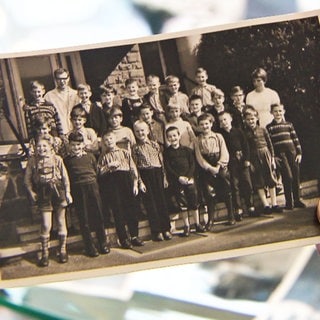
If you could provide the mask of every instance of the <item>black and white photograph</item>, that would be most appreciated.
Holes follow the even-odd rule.
[[[244,21],[239,23],[158,35],[130,40],[41,51],[9,53],[0,56],[0,287],[7,287],[106,275],[195,262],[200,262],[313,244],[320,242],[320,225],[315,212],[319,197],[320,129],[320,36],[319,11]]]

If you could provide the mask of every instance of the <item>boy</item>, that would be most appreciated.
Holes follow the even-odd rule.
[[[213,93],[213,100],[214,104],[212,109],[208,110],[207,112],[213,115],[214,119],[213,128],[214,131],[219,131],[219,119],[218,114],[226,110],[225,106],[224,105],[225,97],[224,92],[220,89],[218,88],[217,87]]]
[[[202,105],[203,103],[204,108],[211,108],[213,104],[214,104],[212,99],[213,93],[216,88],[215,86],[207,83],[208,77],[207,71],[204,68],[198,67],[195,74],[195,79],[197,83],[197,86],[192,89],[191,94],[192,95],[197,95],[201,97]]]
[[[203,170],[200,173],[203,184],[203,191],[208,208],[209,219],[207,225],[207,230],[211,230],[214,223],[214,218],[216,195],[225,202],[228,212],[228,223],[231,225],[235,224],[232,200],[229,172],[227,168],[229,160],[229,154],[224,140],[221,134],[212,131],[214,120],[211,114],[205,113],[198,118],[199,128],[203,131],[197,138],[195,145],[195,152],[198,163]]]
[[[106,121],[102,109],[95,104],[90,101],[90,98],[92,94],[91,87],[87,84],[79,84],[77,88],[77,92],[80,100],[80,103],[75,106],[81,106],[85,110],[86,114],[86,120],[85,127],[92,128],[96,133],[99,138],[106,129]]]
[[[80,133],[83,137],[84,141],[85,151],[88,151],[93,153],[97,153],[99,149],[98,137],[94,129],[86,127],[85,126],[87,119],[87,114],[83,107],[81,105],[77,105],[72,109],[70,117],[72,122],[73,130],[68,133],[67,138],[72,132],[76,132]]]
[[[136,142],[133,132],[129,127],[123,126],[122,125],[123,117],[123,113],[120,107],[114,106],[109,110],[108,115],[108,121],[109,131],[113,132],[115,136],[117,146],[126,150],[130,152],[132,147]],[[104,144],[102,144],[103,148]]]
[[[153,241],[170,240],[172,237],[170,232],[171,226],[167,206],[166,207],[165,187],[167,183],[164,174],[163,161],[160,147],[157,142],[153,141],[148,138],[149,128],[146,122],[139,120],[134,123],[134,132],[137,139],[137,143],[133,148],[133,157],[138,168],[141,179],[139,188],[142,192],[142,200],[147,213]]]
[[[146,79],[147,84],[149,91],[144,97],[145,102],[151,106],[154,114],[155,119],[165,122],[166,120],[165,116],[165,112],[166,100],[164,91],[160,89],[161,84],[158,76],[151,74]]]
[[[164,126],[163,122],[156,120],[153,118],[154,112],[151,106],[150,105],[145,103],[140,108],[139,119],[143,121],[148,125],[149,129],[149,136],[150,140],[155,141],[159,144],[159,145],[162,151],[164,147]]]
[[[138,81],[132,78],[130,78],[125,81],[126,95],[122,101],[122,105],[123,121],[123,125],[130,128],[131,129],[133,128],[133,124],[138,118],[140,106],[143,104],[143,100],[141,96],[140,98],[139,91]]]
[[[133,246],[143,246],[144,242],[138,237],[138,221],[137,216],[138,204],[135,198],[138,194],[139,190],[138,181],[138,175],[136,166],[129,152],[116,146],[116,135],[111,130],[103,135],[102,140],[105,146],[105,152],[100,155],[98,162],[98,172],[101,180],[100,185],[101,186],[105,196],[109,198],[109,204],[114,216],[116,231],[122,248],[129,249]],[[126,226],[128,227],[129,235],[127,233]]]
[[[194,94],[190,96],[189,100],[189,104],[191,113],[188,115],[187,115],[186,119],[190,124],[196,136],[200,134],[200,131],[198,125],[198,117],[202,114],[203,104],[201,96]]]
[[[232,197],[237,221],[242,221],[243,211],[241,201],[241,195],[244,197],[245,203],[249,216],[255,216],[255,209],[253,205],[252,198],[253,191],[250,173],[249,146],[246,137],[241,129],[233,127],[233,120],[230,114],[225,111],[219,114],[219,121],[222,135],[225,141],[230,157],[228,166],[230,173],[231,179]]]
[[[292,123],[289,122],[284,119],[285,110],[283,104],[273,104],[271,107],[271,113],[274,119],[274,120],[266,126],[271,139],[276,157],[280,159],[280,171],[283,183],[286,203],[285,208],[289,210],[293,209],[293,207],[298,208],[304,208],[307,206],[300,200],[300,186],[299,167],[302,157],[302,152],[300,143]]]
[[[197,189],[195,182],[195,165],[194,152],[189,148],[180,144],[180,133],[178,127],[171,126],[166,129],[166,138],[170,145],[167,149],[164,150],[164,161],[170,189],[175,198],[182,213],[182,217],[184,224],[183,236],[190,236],[189,211],[194,220],[196,232],[204,232],[205,228],[200,223],[198,206],[199,208]]]
[[[51,126],[52,134],[56,136],[57,135],[61,137],[63,133],[61,121],[57,111],[54,105],[44,99],[45,88],[43,84],[38,81],[30,81],[30,92],[32,99],[29,105],[24,105],[23,107],[28,136],[29,139],[35,138],[36,132],[34,131],[36,118],[40,115],[52,120]]]
[[[69,136],[69,144],[70,154],[64,160],[70,178],[71,188],[71,193],[74,201],[74,206],[79,218],[81,235],[84,242],[86,254],[90,257],[97,257],[99,253],[106,254],[110,252],[107,242],[103,218],[102,206],[97,179],[97,174],[96,159],[92,153],[88,153],[83,149],[85,148],[83,136],[78,132],[72,132]],[[95,231],[98,241],[99,247],[98,245],[99,251],[97,249],[91,235],[91,231]]]
[[[243,90],[240,86],[233,86],[231,90],[230,95],[233,105],[231,106],[229,111],[232,116],[232,126],[243,130],[245,126],[244,121],[243,113],[245,105],[244,100],[245,96]]]
[[[168,93],[166,106],[174,106],[178,105],[180,108],[182,117],[183,117],[190,113],[189,108],[189,103],[188,105],[189,100],[187,95],[186,94],[179,91],[180,87],[180,82],[178,77],[173,75],[170,75],[166,77],[165,81],[167,88]]]
[[[170,127],[177,127],[179,131],[180,140],[180,144],[194,150],[194,146],[195,134],[189,122],[188,121],[184,121],[181,116],[181,109],[179,105],[168,105],[167,109],[168,111],[168,121],[166,125],[165,126],[165,130],[166,130]],[[166,135],[166,146],[170,145]]]

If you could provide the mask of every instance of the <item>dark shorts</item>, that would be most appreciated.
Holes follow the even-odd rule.
[[[38,197],[37,204],[40,211],[51,211],[62,207],[62,208],[67,206],[66,196],[65,194],[65,190],[61,184],[53,184],[55,185],[47,184],[39,184],[36,188],[36,192]]]

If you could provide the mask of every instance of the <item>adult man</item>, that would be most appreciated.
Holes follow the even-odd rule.
[[[70,78],[69,73],[65,68],[59,68],[54,71],[54,75],[56,86],[55,88],[47,92],[44,97],[49,102],[53,103],[59,115],[61,121],[63,133],[65,134],[71,131],[72,127],[70,119],[70,114],[73,107],[80,102],[80,100],[77,94],[77,91],[73,89],[69,86],[69,82]]]

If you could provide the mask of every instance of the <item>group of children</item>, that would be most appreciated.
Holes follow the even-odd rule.
[[[232,107],[224,106],[224,93],[213,85],[207,84],[208,74],[203,68],[198,68],[195,78],[198,84],[189,97],[180,91],[179,78],[173,75],[166,77],[166,90],[162,90],[159,77],[152,75],[147,76],[148,93],[144,97],[139,96],[138,82],[132,78],[126,81],[127,94],[121,101],[111,85],[101,85],[101,102],[95,103],[90,102],[91,88],[85,83],[78,86],[79,103],[74,106],[70,115],[73,130],[62,135],[60,118],[53,104],[44,99],[44,86],[38,81],[31,81],[32,102],[24,107],[26,121],[30,142],[30,154],[25,175],[25,182],[31,201],[37,204],[42,220],[40,239],[42,248],[39,266],[47,266],[49,262],[49,241],[53,213],[57,223],[59,238],[58,258],[61,263],[67,262],[68,258],[66,247],[67,233],[65,214],[66,207],[72,203],[77,213],[86,254],[91,257],[109,253],[110,249],[105,230],[106,211],[111,211],[120,245],[124,249],[145,245],[139,236],[138,221],[139,212],[144,211],[148,218],[153,242],[172,239],[170,215],[171,211],[177,210],[181,213],[184,226],[182,236],[189,236],[191,231],[203,232],[212,230],[215,220],[215,208],[218,201],[226,204],[228,224],[233,225],[237,221],[241,221],[245,212],[250,216],[260,215],[253,204],[253,193],[255,189],[261,199],[264,214],[284,211],[277,203],[275,168],[278,161],[284,186],[286,209],[306,206],[300,200],[299,164],[301,160],[301,147],[292,124],[284,119],[284,105],[276,104],[269,107],[274,119],[266,128],[259,126],[259,114],[255,108],[245,104],[243,90],[238,86],[231,89]],[[208,218],[205,222],[198,212],[201,206],[207,208]],[[271,205],[266,197],[267,192],[270,196]],[[97,242],[92,235],[93,231],[96,235]],[[191,218],[194,225],[190,225]]]

